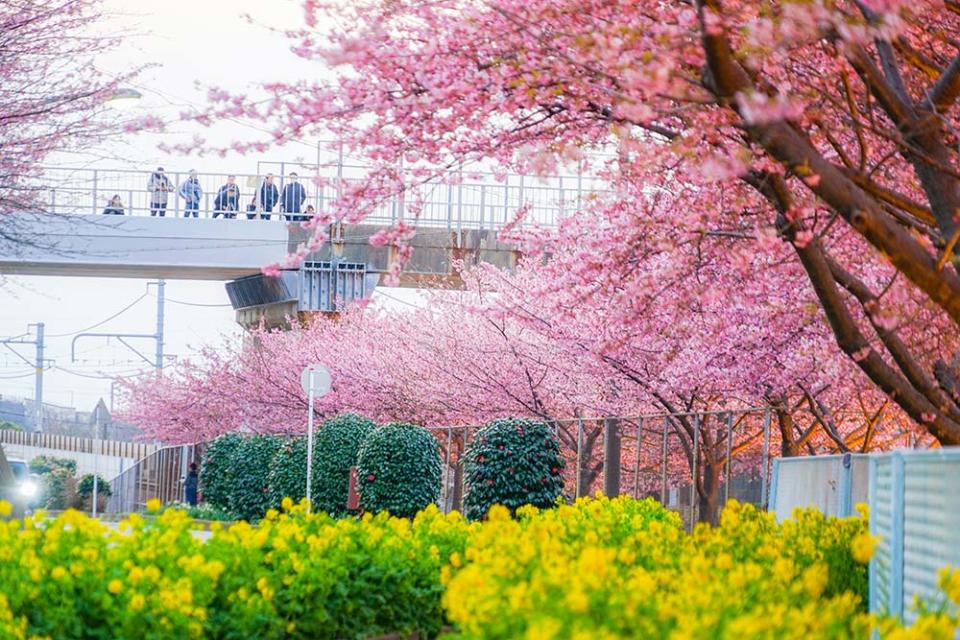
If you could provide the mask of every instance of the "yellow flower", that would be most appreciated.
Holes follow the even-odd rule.
[[[822,564],[815,564],[804,570],[802,578],[804,588],[812,598],[819,598],[826,587],[828,579],[828,570],[826,566]]]
[[[145,599],[143,595],[139,594],[135,594],[130,600],[129,606],[131,610],[137,611],[143,608],[145,603]]]
[[[152,512],[157,511],[162,507],[162,501],[158,498],[150,498],[146,503],[146,508],[148,512]]]
[[[12,513],[12,504],[6,501],[0,500],[0,517],[9,517]]]
[[[110,593],[114,594],[118,594],[122,589],[122,582],[117,579],[112,579],[108,584],[107,588]]]
[[[856,536],[851,543],[851,552],[855,561],[861,564],[867,564],[872,557],[879,539],[865,532]]]
[[[589,599],[583,590],[578,587],[575,587],[567,593],[565,601],[572,612],[577,613],[585,613],[589,607]]]
[[[505,521],[510,519],[510,512],[505,506],[497,504],[492,506],[489,511],[488,520],[491,522]]]
[[[294,503],[291,497],[286,497],[282,499],[281,505],[283,510],[288,512],[294,507]]]
[[[67,575],[67,571],[61,566],[57,566],[52,569],[50,576],[55,580],[60,580],[64,579]]]

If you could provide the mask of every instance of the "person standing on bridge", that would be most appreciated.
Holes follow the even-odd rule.
[[[124,209],[122,200],[119,194],[115,194],[111,199],[103,212],[104,215],[124,215]]]
[[[239,185],[236,184],[236,177],[230,174],[227,178],[227,183],[220,187],[214,202],[214,207],[215,211],[212,217],[216,218],[222,215],[226,218],[231,219],[236,218],[236,213],[239,209],[239,204],[241,195]]]
[[[184,217],[198,217],[199,206],[203,193],[195,170],[190,170],[188,179],[182,183],[179,189],[179,194],[185,200]]]
[[[289,175],[289,181],[284,185],[281,197],[281,209],[286,215],[287,221],[301,221],[306,218],[300,214],[303,204],[307,198],[305,189],[299,181],[297,173],[291,172]]]
[[[147,190],[150,194],[150,206],[151,216],[165,217],[165,213],[168,201],[168,194],[174,191],[174,187],[168,177],[166,176],[162,167],[158,167],[156,171],[152,174],[147,184]]]
[[[279,197],[279,192],[274,182],[274,177],[272,173],[267,174],[258,191],[258,209],[260,213],[260,218],[269,220],[274,206],[278,203]]]

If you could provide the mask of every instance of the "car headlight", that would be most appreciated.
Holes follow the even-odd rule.
[[[32,481],[28,480],[21,483],[18,487],[18,491],[21,496],[25,498],[31,498],[35,497],[39,489],[36,483]]]

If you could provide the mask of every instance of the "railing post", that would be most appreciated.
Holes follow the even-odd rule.
[[[664,421],[662,437],[661,481],[661,504],[666,507],[667,501],[667,464],[668,442],[669,417],[665,417]]]
[[[769,407],[764,411],[763,428],[763,441],[762,464],[761,489],[761,504],[762,508],[767,509],[769,505],[768,502],[768,484],[769,462],[770,423],[771,419],[771,413]]]
[[[463,184],[462,165],[458,171],[457,178],[458,182],[457,197],[458,223],[458,232],[462,232],[463,204]],[[461,242],[462,244],[462,237]]]
[[[578,159],[577,170],[577,206],[578,212],[582,207],[582,158]]]
[[[447,183],[447,228],[448,230],[452,229],[453,198],[453,185],[449,184],[449,180]]]
[[[510,175],[506,174],[503,189],[503,212],[504,214],[503,223],[506,224],[509,217],[509,183]]]
[[[180,174],[176,172],[174,174],[174,181],[172,185],[173,192],[168,195],[174,200],[174,207],[173,209],[174,217],[179,217],[179,212],[180,198],[179,194],[180,180]],[[169,198],[168,200],[168,209],[169,207]]]
[[[93,199],[91,205],[91,212],[96,215],[98,207],[98,170],[94,169],[93,172]]]
[[[481,184],[480,201],[479,226],[480,230],[484,229],[484,215],[486,195],[486,185]]]
[[[640,481],[641,456],[642,448],[642,432],[644,419],[642,417],[638,419],[638,421],[636,432],[636,452],[635,471],[634,494],[634,499],[639,499]]]
[[[724,505],[726,505],[729,500],[729,494],[731,479],[731,467],[732,445],[733,415],[732,411],[727,414],[727,431],[726,454],[726,461],[725,472],[726,480],[724,490]]]
[[[696,515],[696,509],[695,504],[698,500],[697,490],[698,468],[700,425],[700,415],[695,413],[693,423],[692,454],[692,480],[690,494],[691,506],[691,529],[693,526]]]
[[[579,498],[581,491],[582,463],[583,431],[583,419],[578,417],[577,421],[576,458],[576,475],[575,498]]]

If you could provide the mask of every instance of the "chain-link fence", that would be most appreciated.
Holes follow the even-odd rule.
[[[722,507],[732,498],[766,508],[770,475],[771,445],[771,409],[762,407],[736,410],[662,413],[644,415],[569,419],[550,421],[566,459],[565,496],[569,499],[600,493],[611,496],[630,495],[637,498],[652,497],[680,514],[689,527],[697,521],[715,522]],[[432,428],[439,441],[444,461],[441,506],[445,511],[461,508],[463,495],[463,455],[480,426],[472,425]]]

